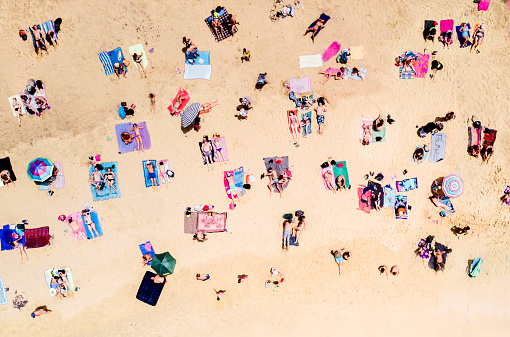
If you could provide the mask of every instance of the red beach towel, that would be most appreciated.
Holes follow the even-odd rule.
[[[45,226],[47,227],[43,227],[31,229],[25,229],[25,244],[26,248],[38,248],[43,247],[50,244],[49,226]]]

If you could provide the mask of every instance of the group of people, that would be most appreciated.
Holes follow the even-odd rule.
[[[73,289],[71,289],[70,283],[67,276],[66,270],[62,269],[57,271],[57,275],[52,275],[50,282],[50,289],[54,289],[56,298],[61,298],[74,295],[73,294]],[[66,292],[67,296],[63,293]]]
[[[114,185],[117,179],[117,175],[113,172],[111,167],[108,167],[104,176],[101,171],[103,168],[101,164],[96,164],[92,173],[89,178],[89,182],[93,185],[98,193],[102,191],[104,187],[107,187],[110,193],[112,193],[112,188],[117,194],[118,192]]]
[[[270,167],[269,167],[267,173],[263,174],[261,178],[268,177],[270,181],[267,185],[271,195],[273,191],[273,185],[275,186],[279,193],[281,197],[286,184],[291,180],[292,180],[290,170],[283,170],[283,171],[279,176],[276,170]]]
[[[297,226],[293,226],[294,221],[295,223],[295,218],[289,213],[290,216],[287,216],[283,223],[282,247],[283,250],[288,250],[290,239],[292,236],[294,239],[294,244],[297,245],[299,244],[299,237],[301,233],[305,228],[305,216],[303,211],[296,211],[295,215],[297,216],[298,222]]]
[[[36,53],[39,54],[39,50],[44,50],[48,55],[48,50],[46,45],[46,41],[52,46],[56,47],[58,44],[58,40],[56,35],[60,29],[60,25],[63,19],[59,18],[54,21],[55,30],[51,29],[46,32],[46,35],[38,25],[31,26],[29,29],[33,35],[35,42],[34,44]],[[23,37],[22,31],[20,34]]]
[[[224,10],[224,8],[218,5],[212,12],[212,20],[209,22],[214,31],[218,39],[225,34],[225,29],[233,36],[235,33],[234,27],[239,24],[235,18],[232,14],[228,14],[225,23],[225,28],[220,19],[221,14]]]
[[[205,135],[203,137],[201,148],[202,153],[208,168],[214,169],[214,165],[215,161],[226,164],[224,153],[223,154],[222,139],[219,134],[213,134],[212,139],[213,140],[209,140],[209,136]]]

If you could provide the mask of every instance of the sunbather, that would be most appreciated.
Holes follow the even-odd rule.
[[[46,39],[50,44],[51,45],[55,47],[58,45],[58,39],[57,39],[54,31],[53,30],[49,30],[46,34]]]
[[[456,118],[454,111],[450,111],[445,115],[444,120],[445,122],[448,121],[452,120]]]
[[[217,154],[220,163],[224,163],[226,164],[224,156],[222,151],[223,149],[221,143],[221,139],[220,135],[216,134],[214,134],[212,139],[214,147],[213,147],[216,154]]]
[[[444,270],[445,266],[445,262],[443,258],[443,254],[446,253],[451,253],[452,250],[451,249],[447,249],[447,251],[440,251],[439,249],[435,249],[437,250],[434,253],[435,260],[434,264],[434,268],[436,272],[442,270],[440,271]]]
[[[84,218],[85,225],[88,226],[90,232],[93,237],[97,237],[99,236],[99,235],[96,228],[96,224],[92,221],[91,216],[91,214],[89,210],[83,210],[81,213]]]
[[[438,24],[438,23],[434,21],[433,26],[426,28],[424,32],[425,40],[428,40],[431,39],[433,43],[434,42],[434,38],[436,34],[436,27]]]
[[[428,133],[435,133],[444,129],[442,128],[444,127],[442,123],[429,122],[428,124],[419,128],[418,133],[419,137],[423,138],[427,136]]]
[[[148,161],[146,164],[146,166],[148,173],[148,177],[152,187],[155,187],[160,185],[157,182],[157,178],[155,170],[155,166],[152,161]]]
[[[196,279],[201,281],[205,281],[210,279],[210,275],[208,274],[196,274]]]
[[[132,57],[136,65],[139,70],[140,74],[142,78],[144,77],[146,78],[147,76],[145,67],[143,66],[143,62],[142,55],[143,57],[143,52],[139,55],[136,53],[133,54]]]
[[[127,132],[122,132],[121,134],[121,138],[123,142],[127,145],[131,143],[135,137],[131,134]]]
[[[224,176],[228,184],[228,188],[229,188],[228,192],[230,195],[234,206],[236,205],[235,200],[236,197],[239,202],[239,195],[237,191],[237,187],[235,184],[235,182],[232,173],[226,171]]]
[[[384,128],[385,122],[385,121],[382,117],[380,112],[378,116],[375,120],[373,124],[373,127],[375,131],[380,131]]]
[[[371,131],[372,125],[364,123],[362,125],[362,138],[361,142],[363,146],[369,145],[372,139],[372,129]]]
[[[212,101],[214,102],[203,103],[200,107],[200,113],[198,114],[209,113],[211,109],[219,105],[220,104],[216,102],[218,101]]]
[[[220,22],[219,17],[214,17],[212,21],[211,22],[211,26],[213,29],[218,39],[225,34],[224,31],[224,29]],[[221,31],[221,36],[220,34]]]
[[[278,182],[282,187],[282,189],[287,184],[289,180],[291,180],[293,179],[289,176],[291,175],[289,170],[284,170],[280,176],[278,178]],[[281,197],[281,194],[280,195]]]
[[[154,283],[158,284],[159,283],[166,283],[166,276],[162,276],[156,275],[153,277],[151,277],[151,279]]]
[[[53,276],[51,279],[50,284],[50,288],[55,290],[55,296],[58,298],[67,297],[62,293],[63,283],[63,282],[60,277],[56,276]]]
[[[232,36],[234,35],[234,28],[236,24],[240,24],[236,20],[232,14],[228,14],[227,17],[226,24],[227,28]]]
[[[310,32],[312,32],[312,36],[311,38],[313,43],[316,36],[320,29],[324,28],[325,26],[325,20],[320,18],[316,21],[315,25],[307,29],[303,35],[304,36]]]
[[[118,62],[114,63],[114,71],[116,75],[117,75],[119,79],[121,74],[126,78],[126,75],[127,69],[123,63],[121,62]]]
[[[344,175],[339,175],[336,179],[335,184],[336,182],[336,187],[338,190],[342,189],[346,189],[347,188],[346,184],[346,180]]]
[[[422,163],[425,157],[425,153],[429,151],[429,149],[428,145],[423,145],[425,146],[416,148],[413,154],[413,158],[418,164]]]
[[[78,235],[81,236],[82,239],[86,240],[87,238],[85,234],[81,229],[76,219],[74,219],[71,217],[68,218],[68,223],[71,228],[72,231],[71,234],[76,245],[78,240]]]
[[[316,109],[315,109],[317,117],[317,120],[319,128],[317,132],[320,134],[323,134],[323,130],[325,117],[324,115],[327,110],[326,106],[324,104],[324,100],[319,98],[317,101],[318,105]]]
[[[117,193],[117,189],[115,188],[114,184],[117,178],[115,173],[112,170],[110,166],[109,168],[108,166],[107,171],[104,175],[104,182],[107,186],[110,193],[112,193],[111,190],[111,188],[113,188],[115,192],[116,193]]]
[[[99,164],[98,164],[94,166],[94,170],[90,176],[89,178],[89,182],[96,188],[97,193],[101,193],[100,192],[102,188],[102,185],[104,178],[103,174],[99,171]]]
[[[490,159],[493,155],[494,151],[493,146],[483,146],[480,152],[482,159],[482,163],[488,163]]]
[[[39,306],[41,307],[37,307],[31,314],[31,317],[34,318],[37,316],[41,316],[41,315],[50,313],[53,312],[46,307],[48,306]]]
[[[227,291],[225,290],[219,290],[217,291],[214,289],[215,292],[217,297],[217,301],[220,301],[221,296]]]
[[[200,231],[199,231],[195,233],[193,239],[198,241],[199,242],[204,242],[208,240],[206,234]]]
[[[323,85],[332,77],[336,80],[342,79],[343,78],[343,74],[345,70],[345,67],[343,67],[339,69],[334,68],[330,68],[326,69],[327,70],[323,72],[319,72],[319,74],[323,74],[326,78],[323,83]]]
[[[473,39],[470,51],[470,53],[474,46],[475,50],[482,42],[484,38],[485,32],[485,26],[483,22],[482,24],[475,29],[473,33]]]
[[[282,188],[280,187],[278,178],[277,173],[273,168],[268,168],[268,173],[264,174],[263,177],[268,176],[270,180],[270,181],[267,186],[270,191],[270,196],[272,193],[272,185],[275,184],[277,189],[279,192],[281,198],[282,192]]]
[[[298,224],[297,226],[292,228],[292,236],[296,237],[295,238],[295,244],[298,244],[299,236],[302,230],[304,230],[305,226],[305,216],[303,215],[298,217]]]
[[[250,52],[250,51],[245,48],[243,48],[243,56],[241,58],[242,64],[245,61],[249,62],[251,57]]]
[[[455,234],[459,239],[464,235],[468,235],[472,233],[470,226],[466,226],[462,228],[458,227],[455,226],[452,230],[453,230]]]
[[[337,188],[335,187],[333,182],[334,180],[334,176],[332,171],[330,170],[332,169],[325,170],[323,176],[327,189],[330,190],[334,193],[336,193]]]
[[[480,153],[480,146],[475,144],[468,148],[468,153],[473,156],[477,158]]]
[[[282,249],[288,250],[289,241],[291,234],[292,227],[292,223],[291,220],[286,219],[283,223],[282,245]]]
[[[12,106],[16,114],[18,122],[19,128],[21,125],[21,123],[20,116],[23,115],[23,108],[22,104],[20,104],[14,96],[12,99]]]
[[[402,71],[407,71],[405,72],[411,71],[415,73],[416,75],[416,71],[414,68],[412,64],[412,62],[414,59],[414,55],[412,56],[405,57],[402,61]]]
[[[380,204],[379,193],[372,192],[371,195],[371,202],[375,205],[375,209],[376,211],[380,211]]]
[[[299,122],[297,117],[294,112],[295,111],[289,111],[289,113],[288,124],[291,131],[292,136],[294,141],[294,145],[296,146],[299,146],[298,141],[298,134]]]
[[[449,31],[444,32],[438,37],[438,41],[442,42],[443,44],[443,50],[445,46],[449,49],[449,47],[452,42],[452,36],[453,34],[451,30],[447,30]]]
[[[2,170],[0,173],[0,178],[4,184],[8,186],[9,183],[12,183],[14,186],[15,184],[13,180],[12,180],[10,171],[8,170]]]
[[[351,77],[357,76],[360,80],[364,80],[363,79],[360,72],[358,68],[354,67],[352,68]]]
[[[17,249],[20,257],[21,262],[23,262],[23,253],[25,256],[27,261],[28,261],[28,257],[26,252],[25,247],[21,242],[21,241],[23,238],[23,236],[21,236],[15,240],[9,242],[9,243],[13,248]]]
[[[339,272],[340,276],[342,273],[342,265],[344,260],[348,260],[350,257],[350,252],[346,251],[344,252],[345,247],[340,250],[331,250],[331,253],[334,257],[335,262],[338,264]]]
[[[203,155],[204,155],[208,170],[209,170],[210,165],[214,171],[213,149],[212,145],[209,141],[207,136],[204,136],[203,139],[202,143],[201,148]]]
[[[44,40],[44,36],[42,30],[40,29],[35,25],[31,27],[30,28],[30,29],[33,34],[35,40],[36,48],[36,52],[37,54],[40,48],[48,53]]]
[[[153,259],[151,254],[144,254],[142,257],[142,262],[144,268],[149,263],[153,260]]]
[[[459,29],[459,30],[461,34],[461,39],[462,47],[466,47],[469,40],[469,29],[466,23],[462,23]]]
[[[434,80],[437,73],[437,71],[438,71],[443,69],[443,65],[438,60],[434,60],[431,62],[431,66],[432,74],[430,74],[430,77]]]
[[[57,271],[60,278],[62,281],[63,287],[67,294],[69,295],[73,295],[73,291],[72,289],[66,273],[66,270],[62,269]]]
[[[140,130],[144,128],[142,126],[138,126],[135,122],[131,127],[130,131],[134,131],[135,135],[135,139],[137,144],[137,151],[141,151],[144,152],[143,138],[141,137]]]

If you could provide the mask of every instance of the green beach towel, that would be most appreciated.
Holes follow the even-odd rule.
[[[481,265],[483,261],[483,259],[478,257],[474,259],[471,265],[469,274],[471,277],[475,277],[479,275],[481,269]]]
[[[137,44],[137,45],[129,47],[128,49],[129,53],[131,56],[135,53],[138,55],[142,54],[142,63],[145,69],[146,67],[147,69],[148,62],[147,55],[143,48],[142,44]]]
[[[339,161],[335,163],[337,164],[335,165],[333,165],[333,169],[335,177],[335,182],[336,180],[336,179],[339,175],[343,175],[345,178],[346,187],[349,188],[350,185],[348,172],[347,168],[346,163],[345,161]]]
[[[375,130],[375,128],[372,128],[372,142],[380,142],[385,141],[386,127],[386,118],[384,118],[385,122],[385,123],[382,130],[378,131]]]

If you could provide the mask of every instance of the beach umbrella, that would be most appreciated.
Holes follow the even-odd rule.
[[[446,197],[453,198],[457,197],[461,195],[463,191],[463,182],[461,178],[457,175],[453,174],[451,174],[443,178],[442,187],[443,192]]]
[[[27,174],[32,181],[40,182],[44,182],[52,176],[54,168],[54,164],[50,160],[46,158],[38,158],[30,162],[27,170]]]
[[[181,128],[185,128],[192,124],[192,123],[198,115],[199,113],[201,104],[199,103],[194,103],[189,106],[182,112],[181,119]]]
[[[151,266],[154,271],[160,276],[164,276],[173,273],[175,268],[176,260],[168,253],[170,252],[164,252],[166,253],[159,254],[155,254],[153,258]]]

